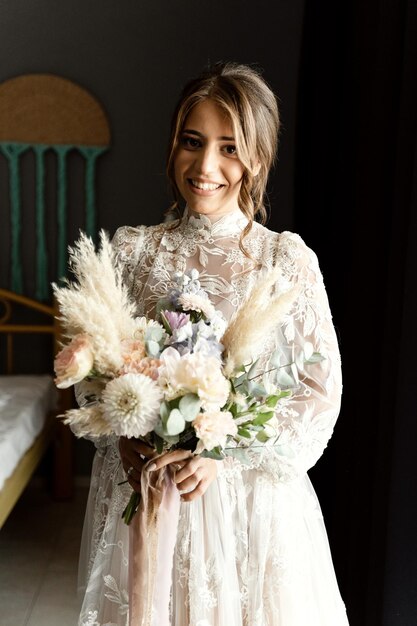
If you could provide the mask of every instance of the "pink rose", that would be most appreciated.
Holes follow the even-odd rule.
[[[200,441],[197,446],[196,452],[201,453],[204,449],[209,451],[218,446],[225,447],[228,435],[235,436],[237,433],[237,425],[231,413],[227,411],[209,411],[204,413],[200,413],[192,423],[198,437]]]
[[[58,388],[62,389],[67,388],[82,380],[86,377],[93,367],[94,359],[91,343],[88,335],[81,334],[74,337],[71,342],[60,351],[55,358],[54,367],[56,375],[55,383]]]

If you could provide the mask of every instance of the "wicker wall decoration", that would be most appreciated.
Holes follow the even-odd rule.
[[[49,297],[48,263],[45,228],[45,166],[44,157],[47,150],[54,150],[57,160],[57,270],[58,278],[65,275],[67,262],[67,240],[66,233],[67,211],[67,188],[66,157],[71,150],[76,150],[85,158],[85,208],[86,212],[85,231],[92,237],[96,235],[95,180],[95,169],[97,157],[109,148],[110,130],[106,115],[100,103],[87,91],[70,80],[51,74],[29,74],[10,79],[0,84],[0,150],[8,161],[11,217],[11,290],[22,294],[23,288],[21,249],[21,185],[19,161],[22,154],[28,150],[33,150],[36,163],[36,296],[40,301]]]

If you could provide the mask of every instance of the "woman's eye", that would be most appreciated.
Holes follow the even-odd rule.
[[[181,138],[181,144],[186,148],[191,149],[195,149],[199,147],[200,147],[200,142],[197,138],[189,137],[186,136]]]
[[[227,154],[232,156],[236,155],[236,146],[234,145],[225,145],[223,149]]]

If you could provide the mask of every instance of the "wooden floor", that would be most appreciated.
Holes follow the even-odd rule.
[[[77,568],[82,526],[87,495],[87,488],[78,488],[73,502],[52,502],[44,488],[29,486],[24,493],[0,532],[0,626],[76,626],[79,612],[79,601],[76,594]]]

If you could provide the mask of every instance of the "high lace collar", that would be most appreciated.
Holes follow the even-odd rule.
[[[215,217],[192,212],[187,206],[181,220],[181,224],[200,233],[204,232],[213,236],[228,236],[240,234],[249,221],[239,209],[229,212],[219,217]]]

